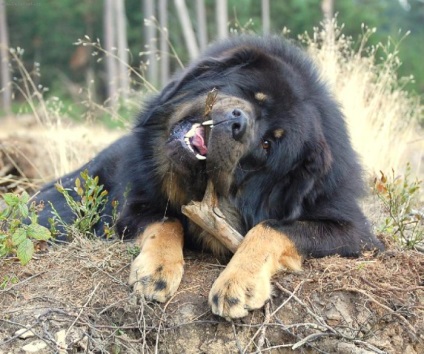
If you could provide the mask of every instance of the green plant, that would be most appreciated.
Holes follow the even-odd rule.
[[[20,281],[19,280],[16,276],[13,276],[5,275],[2,280],[0,278],[0,290],[3,290],[7,288],[8,286],[16,284]]]
[[[133,246],[128,246],[127,248],[127,252],[130,256],[134,257],[134,258],[138,256],[140,252],[140,247],[136,245],[131,245]]]
[[[27,264],[33,256],[35,250],[34,245],[34,241],[48,241],[51,237],[51,232],[45,227],[37,223],[37,213],[43,205],[36,205],[34,202],[29,204],[30,197],[25,191],[20,195],[9,193],[5,194],[2,198],[7,207],[0,212],[0,257],[11,255],[16,255],[23,265]],[[28,219],[30,223],[24,223]]]
[[[408,163],[404,177],[396,176],[393,168],[391,176],[387,176],[380,171],[381,177],[375,179],[374,188],[377,195],[382,202],[385,210],[389,214],[380,229],[381,232],[393,235],[394,240],[404,247],[409,248],[413,248],[424,241],[424,210],[419,211],[418,204],[418,197],[421,181],[418,180],[410,181],[411,166]]]
[[[78,195],[74,198],[70,193],[73,189],[66,189],[59,183],[56,184],[56,188],[64,197],[68,205],[75,216],[75,221],[71,224],[64,221],[51,202],[50,204],[53,211],[53,216],[50,220],[52,233],[57,233],[57,226],[62,227],[68,235],[74,232],[78,232],[87,236],[92,234],[93,227],[100,221],[102,212],[104,211],[108,200],[108,194],[103,185],[99,185],[99,180],[98,176],[94,177],[90,176],[87,170],[80,172],[81,179],[77,177],[73,191]],[[109,237],[113,236],[113,229],[108,223],[104,223],[104,236]],[[113,223],[116,220],[118,203],[116,200],[111,202],[113,208],[111,218]]]

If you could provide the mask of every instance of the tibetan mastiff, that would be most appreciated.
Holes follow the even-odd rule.
[[[296,46],[278,37],[261,38],[241,35],[210,46],[200,58],[176,75],[164,89],[148,101],[139,116],[131,133],[111,145],[80,169],[61,178],[63,186],[72,190],[81,171],[87,170],[90,175],[97,176],[109,194],[109,201],[118,201],[120,208],[115,230],[122,238],[135,240],[141,251],[132,264],[129,280],[137,294],[147,299],[165,302],[177,289],[183,275],[183,244],[198,245],[219,254],[229,253],[217,240],[187,219],[181,212],[182,206],[202,199],[209,179],[215,187],[219,206],[231,226],[244,236],[242,243],[212,287],[209,298],[213,313],[228,318],[244,317],[249,310],[262,307],[271,294],[271,277],[282,269],[300,270],[303,258],[333,255],[358,256],[362,251],[384,248],[371,232],[369,223],[357,203],[364,189],[357,156],[351,145],[343,115],[338,104],[321,79],[316,67],[308,56]],[[36,197],[46,205],[39,220],[46,225],[51,214],[50,201],[65,221],[71,222],[74,217],[62,196],[51,182]],[[96,230],[97,235],[102,233],[102,222],[111,222],[112,206],[108,205]]]

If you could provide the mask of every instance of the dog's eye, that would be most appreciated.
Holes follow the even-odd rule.
[[[269,150],[271,146],[271,144],[269,140],[263,140],[262,143],[262,148],[265,150]]]

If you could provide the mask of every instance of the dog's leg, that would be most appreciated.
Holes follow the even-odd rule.
[[[262,307],[271,294],[271,277],[280,270],[285,269],[297,271],[301,269],[302,258],[294,244],[285,234],[261,223],[250,230],[227,266],[214,283],[210,292],[209,300],[213,313],[226,318],[237,318],[246,316],[250,310]]]
[[[136,243],[140,248],[140,253],[132,263],[131,268],[129,282],[133,287],[135,292],[139,295],[149,300],[164,302],[172,296],[177,290],[183,275],[183,228],[181,224],[177,219],[172,221],[158,222],[149,225],[141,235],[136,239]]]

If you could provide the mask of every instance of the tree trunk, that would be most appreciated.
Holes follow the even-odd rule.
[[[263,34],[266,35],[270,33],[270,4],[269,0],[262,0],[262,22]]]
[[[152,0],[144,0],[144,18],[148,20],[147,24],[145,25],[146,29],[145,34],[145,43],[148,50],[148,64],[146,80],[154,86],[158,85],[158,67],[156,58],[157,52],[156,36],[157,34],[156,27],[152,21],[155,16],[155,2]]]
[[[203,0],[197,0],[196,4],[197,16],[197,20],[198,38],[200,49],[203,50],[206,48],[208,42],[207,33],[207,23],[205,5],[205,1]]]
[[[115,8],[116,11],[115,14],[116,19],[117,45],[118,50],[117,55],[119,59],[118,62],[119,91],[120,96],[127,100],[130,89],[130,83],[128,73],[128,53],[127,32],[126,27],[127,23],[125,11],[125,7],[124,0],[114,0]]]
[[[184,0],[174,0],[177,12],[181,25],[183,32],[184,37],[189,54],[190,58],[193,59],[197,57],[199,53],[199,51],[194,32],[186,4]]]
[[[2,90],[2,108],[6,114],[11,114],[11,77],[9,69],[9,55],[8,51],[9,49],[6,7],[4,0],[0,0],[0,68],[0,90]]]
[[[114,12],[114,0],[105,0],[104,5],[104,48],[106,52],[105,62],[106,64],[106,76],[107,80],[106,84],[107,92],[107,98],[109,101],[110,106],[114,107],[116,104],[118,96],[117,87],[117,65],[113,48],[114,48],[116,42],[114,29],[115,27],[113,12]]]
[[[333,17],[334,13],[334,0],[322,0],[321,5],[321,7],[323,14],[324,19],[328,21],[331,21]]]
[[[167,0],[159,0],[159,22],[161,30],[160,43],[160,59],[161,57],[160,66],[160,71],[161,83],[162,87],[165,86],[169,79],[169,61],[168,30],[168,15]]]
[[[326,31],[327,31],[326,41],[333,47],[335,39],[334,30],[333,18],[334,14],[334,0],[322,0],[321,4],[321,8],[323,13],[324,22]]]
[[[223,39],[228,37],[228,19],[227,4],[227,0],[216,0],[216,12],[217,34],[217,38],[219,39]]]

